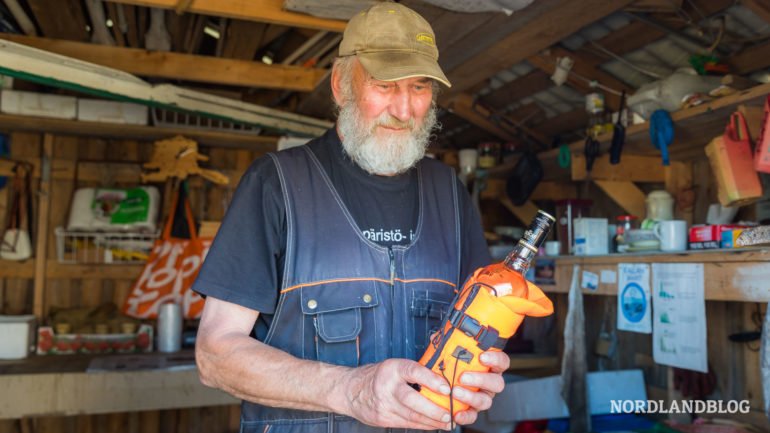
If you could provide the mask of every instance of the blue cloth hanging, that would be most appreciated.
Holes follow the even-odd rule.
[[[666,110],[660,109],[654,112],[650,119],[650,134],[651,140],[654,146],[661,151],[662,161],[664,166],[670,166],[668,148],[673,141],[674,137],[674,124],[669,114]]]
[[[4,134],[0,134],[0,158],[6,158],[10,156],[10,150],[8,142],[8,137]],[[0,176],[0,190],[6,186],[8,178],[4,176]]]

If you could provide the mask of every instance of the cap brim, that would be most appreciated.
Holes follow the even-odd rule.
[[[384,52],[357,53],[357,57],[366,70],[377,80],[386,81],[393,81],[407,78],[418,77],[426,77],[434,79],[440,82],[446,86],[451,88],[451,84],[436,61],[429,57],[418,53],[410,52]]]

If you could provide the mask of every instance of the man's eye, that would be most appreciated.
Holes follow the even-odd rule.
[[[388,84],[378,84],[378,86],[380,89],[387,90],[391,88],[392,86]]]

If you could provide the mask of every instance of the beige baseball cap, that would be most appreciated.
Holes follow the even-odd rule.
[[[452,86],[438,64],[438,51],[433,30],[428,22],[414,11],[400,4],[391,2],[381,2],[357,14],[348,22],[339,49],[339,55],[343,57],[356,55],[363,66],[374,78],[384,81],[392,81],[413,77],[430,77],[450,87]]]

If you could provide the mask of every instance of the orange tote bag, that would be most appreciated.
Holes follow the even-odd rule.
[[[141,275],[134,285],[123,307],[123,313],[138,318],[157,318],[160,305],[167,302],[173,302],[181,305],[185,318],[191,319],[200,318],[205,299],[190,289],[196,278],[212,240],[198,238],[189,201],[185,195],[184,200],[184,211],[190,234],[190,239],[171,237],[172,228],[180,193],[176,191],[172,208],[167,220],[161,237],[155,244]]]

